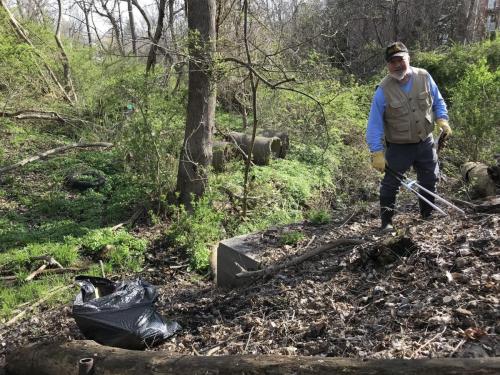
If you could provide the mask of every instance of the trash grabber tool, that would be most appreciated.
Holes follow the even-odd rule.
[[[420,185],[414,180],[410,180],[402,174],[396,171],[391,168],[386,164],[385,169],[399,180],[406,188],[414,193],[421,199],[427,203],[433,208],[447,216],[447,214],[433,203],[432,203],[412,187],[414,186],[432,196],[439,201],[451,208],[459,212],[465,216],[465,212],[456,206],[441,197],[433,192],[432,192]]]

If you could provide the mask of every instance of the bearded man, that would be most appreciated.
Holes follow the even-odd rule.
[[[431,192],[435,192],[439,173],[439,167],[433,137],[434,124],[448,136],[452,133],[448,120],[447,108],[442,96],[434,80],[426,70],[410,66],[410,57],[407,47],[400,41],[390,44],[385,50],[385,57],[388,73],[378,86],[374,95],[369,116],[366,134],[366,138],[371,154],[372,166],[381,172],[385,171],[386,164],[394,171],[403,174],[413,166],[417,174],[418,183]],[[401,182],[393,173],[385,173],[380,186],[380,204],[381,230],[386,231],[393,229],[392,221],[394,213],[396,198]],[[419,203],[421,217],[426,219],[430,218],[433,208],[420,198]],[[433,203],[434,197],[420,190],[423,196]]]

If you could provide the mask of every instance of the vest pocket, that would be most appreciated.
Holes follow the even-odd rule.
[[[397,116],[402,116],[408,114],[408,109],[406,105],[403,104],[406,104],[400,101],[393,101],[389,103],[389,104],[387,111],[391,112],[392,115]]]
[[[425,112],[432,106],[430,94],[428,92],[424,91],[425,92],[420,92],[417,97],[420,110],[424,111]]]

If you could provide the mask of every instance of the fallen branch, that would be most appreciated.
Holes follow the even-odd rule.
[[[77,273],[88,270],[88,267],[77,268],[71,267],[67,267],[69,268],[53,268],[49,269],[45,268],[39,272],[34,271],[38,273],[33,277],[39,276],[37,275],[54,274]],[[15,275],[14,278],[16,278]]]
[[[106,148],[114,146],[112,143],[102,142],[98,142],[96,143],[75,143],[55,148],[41,153],[37,155],[26,158],[14,164],[1,168],[0,169],[0,174],[4,173],[25,165],[29,163],[46,157],[52,155],[61,153],[74,148],[79,148],[102,147]]]
[[[49,264],[45,263],[40,266],[40,267],[25,278],[25,281],[30,281],[36,277],[38,275],[44,271],[48,265]]]
[[[16,322],[29,312],[33,310],[45,302],[58,292],[68,289],[74,285],[72,284],[64,286],[58,286],[53,289],[47,293],[44,297],[40,299],[32,305],[25,309],[5,323],[4,328],[5,326],[5,328],[10,326]]]
[[[125,226],[126,227],[133,227],[137,221],[143,214],[147,212],[147,208],[143,205],[141,205],[133,214],[129,219],[110,228],[113,232],[114,231]]]
[[[341,358],[306,356],[256,355],[194,356],[179,355],[158,351],[138,351],[102,346],[92,341],[75,341],[38,344],[22,348],[14,352],[8,352],[6,360],[8,374],[21,375],[74,374],[77,368],[77,363],[83,358],[94,358],[92,372],[98,374],[118,375],[139,374],[144,375],[161,374],[165,375],[176,374],[200,375],[209,373],[238,375],[245,374],[282,374],[323,375],[327,374],[394,375],[438,374],[443,375],[459,374],[478,375],[498,374],[500,370],[500,358],[442,358],[407,360],[401,359],[389,359],[367,360],[352,358]]]
[[[59,268],[64,268],[56,259],[49,255],[44,255],[40,256],[35,256],[30,258],[30,260],[42,260],[45,262],[50,266],[55,266]]]
[[[275,265],[269,267],[264,269],[253,271],[243,271],[236,274],[236,278],[257,277],[268,275],[272,274],[280,270],[300,263],[323,252],[328,251],[337,247],[342,246],[352,246],[362,244],[366,242],[364,240],[354,239],[340,239],[332,241],[314,249],[303,254],[297,257],[289,259],[288,261]]]
[[[27,120],[31,119],[46,120],[54,120],[65,123],[64,122],[68,121],[56,112],[48,111],[26,110],[22,110],[15,112],[8,112],[0,111],[0,117],[4,117],[11,118],[18,120]]]

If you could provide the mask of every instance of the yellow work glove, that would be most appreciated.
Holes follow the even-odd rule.
[[[445,134],[445,137],[448,137],[452,135],[452,131],[449,125],[449,122],[445,119],[440,119],[436,120],[436,127],[437,125],[438,129],[442,129]]]
[[[383,151],[372,152],[371,157],[372,167],[376,169],[381,172],[384,172],[386,163],[384,153]]]

